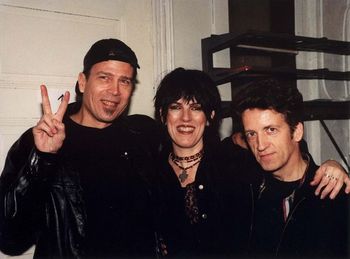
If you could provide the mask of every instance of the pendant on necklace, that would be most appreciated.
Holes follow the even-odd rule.
[[[178,176],[179,179],[182,184],[188,177],[188,174],[186,170],[183,170]]]

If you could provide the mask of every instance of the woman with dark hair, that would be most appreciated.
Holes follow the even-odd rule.
[[[219,146],[220,140],[218,134],[218,128],[220,120],[220,109],[221,99],[216,86],[209,76],[201,71],[178,68],[165,76],[158,88],[155,98],[155,118],[167,128],[166,133],[167,137],[159,159],[158,176],[161,202],[160,231],[164,242],[163,253],[178,257],[184,256],[188,257],[197,256],[215,256],[223,253],[224,243],[222,213],[222,208],[219,193],[216,187],[216,176],[219,170],[216,166],[217,157],[214,148]]]
[[[206,129],[204,132],[205,138],[209,137],[208,141],[219,141],[218,129],[221,121],[221,99],[217,88],[211,78],[204,72],[197,70],[187,70],[183,68],[177,68],[165,76],[158,87],[158,88],[155,98],[155,114],[156,120],[166,125],[167,117],[175,107],[170,107],[182,98],[182,101],[188,104],[193,103],[198,104],[196,109],[206,117]],[[193,108],[190,110],[196,110]]]

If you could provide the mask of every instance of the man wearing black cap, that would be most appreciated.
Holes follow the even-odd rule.
[[[43,116],[35,127],[26,131],[10,149],[0,180],[0,248],[4,253],[11,255],[21,254],[34,244],[36,248],[34,257],[46,257],[61,258],[152,257],[155,250],[153,221],[152,158],[157,146],[156,129],[152,119],[141,115],[126,116],[124,112],[128,105],[134,86],[139,65],[135,53],[124,43],[116,39],[105,39],[95,43],[87,53],[84,59],[84,70],[79,75],[76,87],[77,102],[68,106],[69,92],[66,92],[56,113],[51,112],[46,86],[41,85]]]

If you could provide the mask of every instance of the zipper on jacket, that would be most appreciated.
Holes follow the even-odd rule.
[[[250,222],[251,222],[250,226],[249,241],[249,247],[251,242],[253,231],[254,221],[255,206],[254,199],[254,193],[253,188],[251,183],[250,185],[251,201],[252,206],[251,207],[251,218]]]
[[[258,198],[259,199],[260,199],[263,192],[266,188],[266,181],[264,177],[263,180],[259,187]]]
[[[286,231],[286,227],[287,228],[290,221],[297,208],[306,198],[304,196],[295,206],[292,211],[291,211],[283,228],[283,230],[280,237],[277,247],[276,246],[275,256],[278,256],[279,251],[283,238],[284,235]]]

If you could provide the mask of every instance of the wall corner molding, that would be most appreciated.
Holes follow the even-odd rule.
[[[153,29],[154,67],[154,77],[155,87],[159,83],[164,74],[174,69],[174,35],[173,12],[173,0],[152,0],[153,18]],[[154,91],[157,89],[154,87]]]

